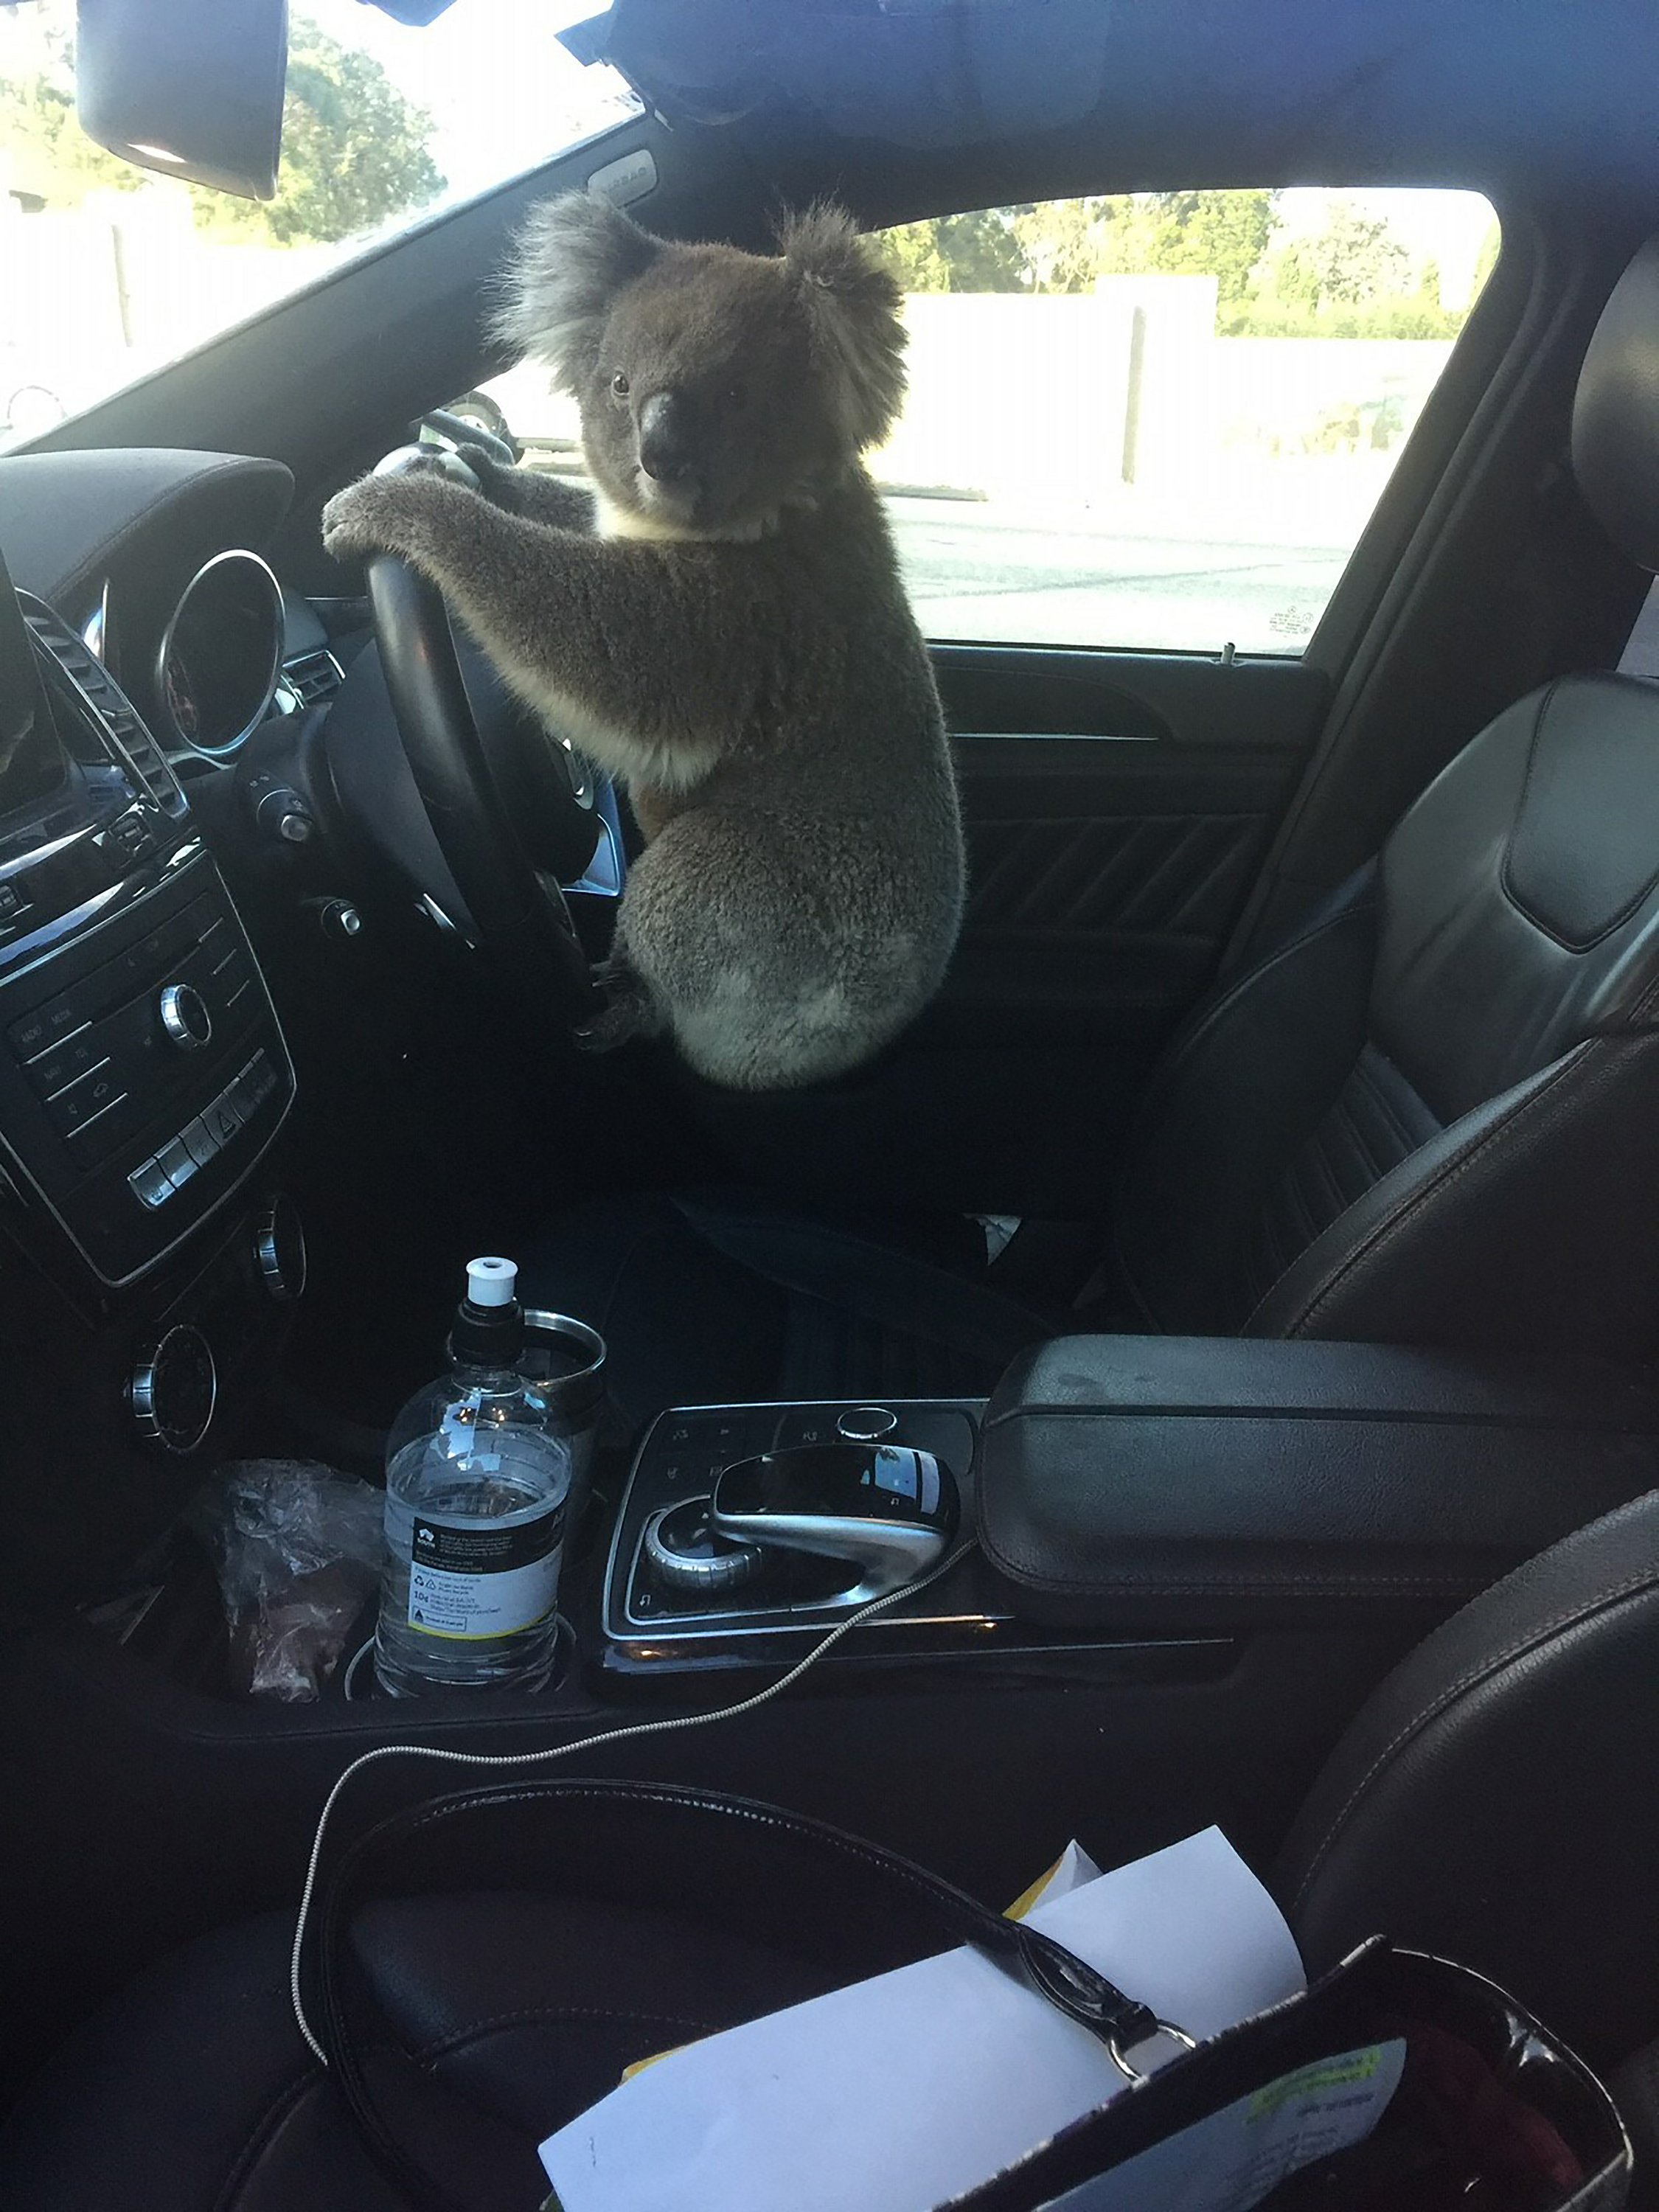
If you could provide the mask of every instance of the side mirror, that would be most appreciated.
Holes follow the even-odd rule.
[[[275,195],[280,156],[288,44],[288,0],[77,0],[76,106],[81,127],[96,142],[127,162],[248,198],[268,201]]]

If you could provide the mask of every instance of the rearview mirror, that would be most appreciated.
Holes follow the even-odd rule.
[[[79,122],[89,137],[125,161],[245,197],[268,201],[275,195],[280,156],[288,44],[288,0],[77,0],[76,94]]]

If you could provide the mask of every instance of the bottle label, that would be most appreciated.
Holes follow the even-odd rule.
[[[459,1528],[414,1517],[407,1626],[421,1633],[453,1639],[481,1641],[523,1632],[543,1623],[556,1607],[566,1510],[562,1501],[534,1521],[505,1528],[482,1522]]]

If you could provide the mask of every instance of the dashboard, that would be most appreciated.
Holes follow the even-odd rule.
[[[95,1578],[94,1552],[128,1558],[178,1507],[180,1484],[277,1369],[290,1306],[306,1273],[303,1233],[274,1178],[282,1158],[307,1185],[333,1188],[335,1144],[308,1122],[278,1152],[296,1095],[294,1060],[245,915],[263,938],[301,1045],[331,1067],[339,977],[419,975],[422,951],[453,975],[471,927],[408,767],[362,602],[308,599],[283,589],[270,562],[294,489],[286,468],[255,457],[145,447],[0,456],[0,1381],[12,1408],[0,1478],[27,1492],[53,1492],[64,1455],[58,1407],[74,1407],[75,1467],[98,1485],[95,1528],[65,1508],[60,1551],[75,1553],[76,1579]],[[625,861],[614,796],[601,788],[576,851],[535,860],[585,897],[596,939],[621,890]],[[524,713],[485,669],[466,676],[476,720]]]
[[[257,732],[339,680],[313,611],[285,598],[261,554],[290,494],[285,470],[233,456],[142,452],[0,459],[0,1379],[13,1409],[2,1474],[27,1490],[51,1489],[67,1468],[97,1486],[97,1515],[71,1516],[79,1564],[131,1545],[178,1503],[160,1468],[191,1455],[276,1355],[282,1313],[304,1282],[304,1245],[291,1207],[269,1180],[274,1149],[296,1097],[293,1060],[260,963],[206,834],[208,799]],[[73,1409],[71,1462],[61,1423],[52,1407]]]

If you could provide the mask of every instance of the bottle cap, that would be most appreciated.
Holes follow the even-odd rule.
[[[480,1257],[467,1263],[468,1297],[471,1303],[482,1308],[511,1305],[515,1295],[517,1269],[514,1261],[501,1257]]]

